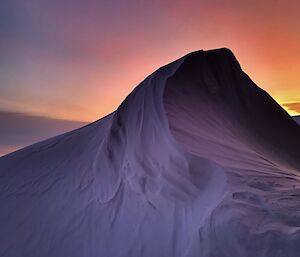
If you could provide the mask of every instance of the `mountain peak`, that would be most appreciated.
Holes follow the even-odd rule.
[[[299,213],[300,128],[282,108],[265,92],[255,85],[241,69],[232,52],[227,48],[193,52],[158,70],[144,80],[123,102],[116,111],[102,119],[82,128],[47,140],[0,158],[0,226],[2,234],[0,238],[0,255],[19,257],[25,256],[62,257],[68,256],[77,257],[117,256],[123,257],[198,256],[230,256],[249,257],[298,256],[300,250]]]

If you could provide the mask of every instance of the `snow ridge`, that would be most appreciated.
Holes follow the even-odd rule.
[[[296,257],[300,250],[299,161],[300,128],[277,104],[273,99],[255,85],[242,70],[232,53],[226,48],[209,51],[197,51],[159,69],[143,81],[123,102],[115,112],[87,126],[36,144],[0,158],[0,256],[61,257],[125,256],[132,257],[209,257],[213,256],[224,257],[269,257],[283,256]]]

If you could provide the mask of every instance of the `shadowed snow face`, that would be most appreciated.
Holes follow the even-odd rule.
[[[300,234],[298,229],[300,222],[299,190],[300,186],[299,176],[300,168],[300,128],[284,110],[264,92],[255,85],[242,70],[231,53],[223,50],[208,52],[191,53],[173,75],[167,81],[164,94],[164,105],[171,132],[177,142],[188,152],[196,156],[209,160],[213,163],[218,163],[226,177],[227,186],[222,199],[209,216],[204,224],[199,227],[198,238],[195,242],[195,247],[188,256],[222,256],[247,257],[258,256],[262,257],[287,256],[297,257],[300,247]],[[203,172],[198,164],[192,168],[197,172]],[[193,255],[193,250],[198,251],[197,255]]]
[[[300,128],[284,110],[265,92],[256,86],[243,71],[232,53],[224,48],[216,51],[201,51],[189,54],[175,74],[168,79],[164,94],[164,103],[171,129],[176,139],[189,151],[193,153],[199,153],[221,164],[237,166],[240,159],[248,160],[249,164],[258,161],[263,163],[267,161],[260,155],[265,155],[271,158],[275,163],[295,169],[300,168],[300,153],[298,149],[300,142],[299,134]],[[285,136],[281,132],[285,130]]]

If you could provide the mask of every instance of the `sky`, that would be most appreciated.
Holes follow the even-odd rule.
[[[18,137],[24,126],[24,116],[30,120],[35,116],[56,124],[56,133],[63,131],[62,127],[72,121],[75,128],[86,122],[94,121],[113,111],[135,86],[156,69],[192,51],[226,47],[233,51],[245,72],[260,86],[264,89],[292,115],[300,114],[300,18],[300,0],[265,0],[211,0],[207,1],[179,0],[67,0],[0,0],[0,113],[0,132],[4,122],[4,113],[11,116],[11,126],[18,129]],[[6,149],[16,149],[17,142],[13,140],[10,146],[6,141]],[[26,135],[29,143],[39,139]],[[33,122],[32,129],[39,129],[38,124]],[[0,137],[0,151],[4,144]],[[5,134],[1,132],[4,139]]]

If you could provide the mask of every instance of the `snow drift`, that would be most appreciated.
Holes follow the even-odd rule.
[[[300,186],[299,182],[300,160],[300,126],[266,93],[255,85],[241,69],[233,54],[227,48],[216,50],[195,52],[159,69],[147,78],[129,95],[115,112],[87,126],[36,144],[0,158],[0,256],[11,257],[69,256],[76,257],[124,257],[245,257],[298,257],[300,250]]]

